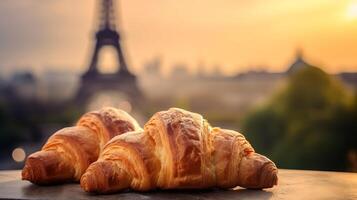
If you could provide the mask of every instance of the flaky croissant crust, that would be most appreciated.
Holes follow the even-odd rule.
[[[235,131],[211,127],[201,115],[176,108],[156,113],[145,126],[143,131],[130,132],[113,138],[104,148],[98,160],[89,167],[81,179],[81,185],[84,190],[89,192],[108,193],[130,188],[134,190],[145,191],[157,188],[166,189],[189,188],[205,188],[212,187],[229,188],[240,186],[248,188],[269,188],[277,183],[277,169],[274,163],[262,155],[257,154],[242,134]]]
[[[87,113],[80,118],[74,127],[69,127],[59,130],[50,137],[41,150],[30,155],[27,159],[22,174],[22,179],[30,181],[37,184],[52,184],[66,182],[77,182],[90,164],[97,160],[100,152],[108,141],[115,136],[129,131],[142,130],[136,121],[124,111],[110,107],[106,107],[100,110]]]

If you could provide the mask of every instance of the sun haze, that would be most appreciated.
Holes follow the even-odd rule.
[[[203,1],[193,0],[174,1],[170,0],[158,0],[146,1],[134,0],[126,1],[122,0],[117,4],[118,10],[119,26],[123,36],[124,49],[132,71],[141,72],[144,63],[158,56],[162,57],[164,70],[168,72],[175,63],[186,63],[192,72],[196,71],[200,62],[208,71],[213,70],[214,66],[220,66],[225,74],[230,75],[247,70],[261,68],[272,71],[284,71],[294,56],[297,48],[303,49],[306,59],[332,73],[342,71],[355,71],[357,67],[357,1],[295,0],[273,0],[269,1],[257,0],[248,1],[240,0],[230,0],[226,1],[212,0]],[[82,71],[86,69],[88,64],[88,59],[91,54],[91,48],[94,44],[93,36],[96,29],[96,22],[98,11],[95,7],[96,0],[80,0],[74,1],[68,0],[38,1],[5,0],[0,2],[0,29],[2,33],[0,37],[0,66],[30,67],[40,70],[52,67],[60,67]]]

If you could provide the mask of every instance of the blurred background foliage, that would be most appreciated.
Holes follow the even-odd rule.
[[[37,101],[30,101],[19,98],[17,98],[10,101],[9,99],[0,101],[0,142],[1,150],[0,155],[2,158],[8,155],[11,150],[19,144],[38,144],[42,144],[47,139],[48,135],[43,133],[52,133],[54,131],[63,127],[73,125],[80,115],[82,111],[77,107],[69,105],[65,106],[61,106],[54,104],[49,105],[47,104],[43,104]]]
[[[351,170],[356,164],[357,136],[357,98],[356,93],[352,94],[343,87],[341,82],[327,74],[317,67],[307,67],[295,73],[290,76],[287,85],[271,98],[269,102],[250,113],[243,121],[243,131],[248,139],[258,152],[266,155],[276,162],[279,167],[284,168],[314,169],[317,170]]]

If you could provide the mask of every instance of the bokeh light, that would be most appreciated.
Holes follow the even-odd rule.
[[[26,156],[26,154],[24,150],[25,149],[18,147],[20,148],[15,148],[12,153],[12,158],[15,160],[13,161],[19,162],[23,162]]]

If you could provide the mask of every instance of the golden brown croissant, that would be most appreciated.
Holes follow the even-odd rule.
[[[66,182],[74,182],[79,181],[81,176],[92,162],[96,161],[100,152],[108,141],[115,136],[129,131],[142,130],[136,121],[124,111],[109,107],[101,109],[102,110],[87,113],[82,116],[74,127],[68,127],[60,130],[53,134],[42,148],[42,150],[34,153],[28,157],[22,172],[22,179],[30,181],[37,184],[52,184]]]
[[[274,163],[264,156],[257,154],[242,134],[234,131],[217,128],[213,128],[198,114],[175,108],[156,113],[145,126],[143,131],[136,131],[117,136],[107,143],[96,162],[92,163],[83,175],[80,182],[82,188],[87,192],[108,193],[129,189],[140,191],[145,191],[157,188],[164,189],[195,188],[206,188],[210,187],[231,188],[238,186],[249,188],[270,188],[277,184],[277,169]]]

